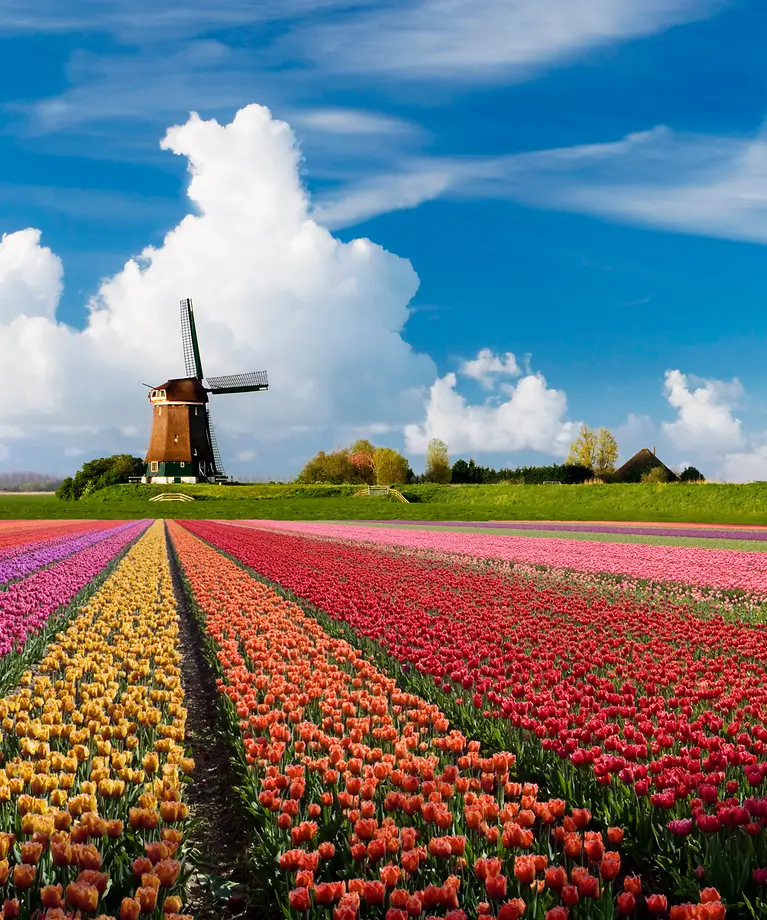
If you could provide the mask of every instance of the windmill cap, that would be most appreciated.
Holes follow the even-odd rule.
[[[167,381],[150,392],[150,400],[154,402],[158,401],[156,398],[152,400],[152,394],[159,390],[165,391],[164,402],[174,402],[207,403],[208,397],[206,389],[197,378],[175,378]]]

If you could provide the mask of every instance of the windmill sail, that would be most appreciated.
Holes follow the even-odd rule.
[[[268,389],[268,379],[266,371],[257,371],[249,373],[212,377],[206,379],[208,391],[212,393],[233,393],[258,391]]]
[[[191,298],[180,301],[180,308],[182,339],[186,376],[190,378],[195,377],[199,380],[203,380],[203,373],[200,356],[192,303]]]
[[[209,438],[213,455],[216,477],[226,477],[220,452],[211,418],[210,407],[206,406],[208,430]]]

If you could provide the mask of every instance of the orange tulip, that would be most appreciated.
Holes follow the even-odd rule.
[[[122,900],[120,910],[119,920],[138,920],[141,912],[141,906],[138,900],[126,897]]]

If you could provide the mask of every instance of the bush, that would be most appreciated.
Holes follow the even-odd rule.
[[[689,466],[684,469],[680,475],[680,480],[683,482],[705,482],[705,479],[698,469],[693,466]]]
[[[669,479],[668,471],[664,467],[658,466],[642,474],[641,478],[641,482],[646,483],[667,483]]]

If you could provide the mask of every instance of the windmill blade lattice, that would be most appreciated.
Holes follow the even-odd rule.
[[[187,378],[195,377],[197,372],[195,361],[192,332],[190,318],[189,308],[187,300],[182,300],[180,304],[181,331],[182,335],[182,344],[185,367],[185,374]]]
[[[248,373],[211,377],[206,378],[208,392],[215,393],[249,392],[268,389],[268,379],[266,371],[256,371]]]
[[[209,406],[206,406],[208,430],[215,468],[216,476],[224,477],[226,476],[220,451],[216,437],[213,425]]]

